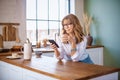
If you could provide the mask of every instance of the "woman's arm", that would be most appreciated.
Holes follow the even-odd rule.
[[[55,57],[59,60],[62,60],[64,56],[64,51],[63,53],[64,49],[63,51],[60,44],[59,43],[59,48],[54,44],[50,44],[51,48],[54,49],[54,53]]]
[[[87,41],[85,37],[84,39],[81,43],[77,44],[76,50],[74,51],[73,49],[74,53],[71,57],[73,61],[79,61],[81,59],[82,61],[83,57],[82,57],[86,52],[86,45]]]
[[[76,44],[77,46],[76,42],[75,37],[73,37],[69,35],[68,38],[69,43],[70,41],[71,47],[71,54],[69,55],[73,56],[76,52],[77,51]]]

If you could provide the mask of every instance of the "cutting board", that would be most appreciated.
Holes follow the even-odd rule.
[[[3,48],[3,38],[1,34],[0,35],[0,48]]]
[[[3,27],[3,32],[2,30],[3,34],[3,40],[6,41],[15,41],[16,39],[16,28],[11,25],[7,25]]]

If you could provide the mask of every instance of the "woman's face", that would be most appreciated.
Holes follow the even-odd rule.
[[[67,19],[63,21],[63,27],[68,34],[69,34],[73,33],[73,29],[74,27],[72,23]]]

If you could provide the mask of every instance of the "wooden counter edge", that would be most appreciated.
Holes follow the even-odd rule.
[[[101,46],[101,48],[105,46],[99,45],[93,45],[91,46],[87,46],[86,49],[96,48],[100,48]]]

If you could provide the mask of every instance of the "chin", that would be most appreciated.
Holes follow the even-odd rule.
[[[70,33],[69,29],[68,31],[65,32]]]
[[[68,35],[69,34],[72,33],[70,31],[66,31]]]

